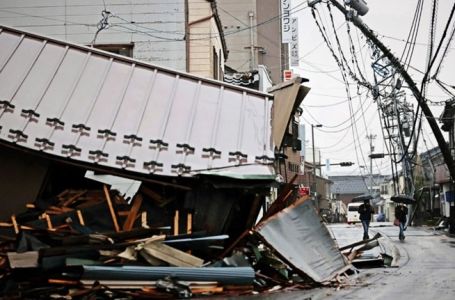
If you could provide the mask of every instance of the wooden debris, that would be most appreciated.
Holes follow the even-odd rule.
[[[123,226],[123,231],[128,231],[132,229],[142,203],[143,199],[141,195],[137,194],[134,198],[133,200],[133,204],[130,210],[126,220]]]
[[[39,254],[38,251],[29,251],[27,252],[20,253],[14,252],[8,252],[7,255],[9,262],[10,266],[12,269],[19,268],[34,268],[38,267]]]
[[[179,211],[177,210],[176,209],[174,217],[173,232],[174,235],[178,235],[179,233]]]
[[[53,226],[50,218],[48,214],[46,213],[44,213],[43,216],[42,216],[45,221],[46,221],[47,227],[49,230],[53,230]]]
[[[145,211],[141,213],[141,227],[144,228],[149,228],[148,224],[147,223],[147,212]]]
[[[87,190],[83,190],[85,191],[82,191],[78,193],[76,193],[76,194],[65,201],[64,201],[62,205],[63,207],[67,207],[71,205],[74,201],[78,199],[83,195],[87,193]]]
[[[187,216],[187,234],[191,234],[192,232],[192,213],[188,213]]]
[[[19,226],[16,219],[16,216],[14,214],[11,216],[11,220],[14,228],[14,232],[17,234],[19,234]]]
[[[149,255],[159,259],[168,263],[172,266],[183,267],[201,267],[205,261],[199,258],[159,242],[152,242],[150,243],[146,243],[143,247],[143,251]]]
[[[116,232],[119,232],[120,230],[120,229],[115,212],[112,202],[109,192],[109,191],[106,185],[103,186],[103,187],[107,203],[108,203],[108,205],[111,216],[114,226]]]
[[[85,226],[85,223],[81,210],[77,210],[77,215],[80,225]]]
[[[229,272],[200,270],[206,263],[217,263],[216,256],[221,252],[228,237],[221,239],[216,235],[209,235],[200,228],[200,217],[193,206],[180,205],[176,200],[181,199],[185,192],[193,189],[179,184],[160,184],[158,190],[152,180],[142,187],[129,204],[124,197],[105,185],[97,189],[66,189],[55,196],[36,201],[27,205],[27,212],[11,216],[6,222],[0,222],[0,226],[6,234],[0,237],[0,241],[4,248],[0,250],[0,269],[7,276],[14,273],[13,281],[18,280],[18,286],[39,286],[46,290],[43,294],[43,298],[58,294],[65,298],[82,296],[86,297],[119,295],[120,297],[165,298],[175,297],[180,288],[195,295],[207,295],[222,294],[226,296],[232,296],[250,293],[255,289],[250,285],[256,275],[245,257],[246,266],[251,270],[246,274],[229,268]],[[123,268],[127,269],[126,279],[138,265],[148,269],[165,268],[155,281],[140,280],[120,280],[115,274],[110,279],[109,275]],[[60,274],[86,268],[91,265],[113,267],[113,269],[97,275],[89,280],[76,280]],[[187,276],[183,282],[167,274],[169,268],[185,268],[179,276]],[[241,218],[256,220],[256,213],[252,211]],[[215,283],[211,272],[220,272],[221,279]],[[273,284],[273,275],[261,278],[263,282]],[[259,207],[262,197],[256,197],[253,207]],[[247,239],[251,232],[247,230],[240,237]],[[288,201],[288,194],[282,196],[282,205]],[[24,295],[21,289],[13,296]],[[247,277],[248,283],[237,279]],[[193,273],[202,274],[202,277],[195,277]],[[190,280],[208,280],[198,282]],[[34,292],[33,288],[26,292]],[[266,290],[262,287],[256,290]]]

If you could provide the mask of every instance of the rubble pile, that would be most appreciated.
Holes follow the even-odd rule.
[[[206,232],[192,230],[192,214],[175,211],[164,201],[150,205],[150,190],[142,189],[128,202],[117,192],[104,185],[102,189],[90,190],[66,190],[50,199],[36,201],[27,205],[27,211],[11,216],[10,220],[0,222],[0,294],[11,299],[38,299],[61,298],[69,299],[114,298],[130,299],[137,298],[186,298],[205,295],[238,295],[267,292],[285,289],[308,289],[322,284],[313,279],[267,243],[259,232],[267,227],[268,217],[258,226],[246,230],[238,236],[231,238],[227,234],[211,235]],[[163,218],[157,218],[155,210],[160,208],[172,213],[173,224],[163,224]],[[155,198],[164,198],[154,193]],[[330,280],[325,280],[324,284],[330,284]]]

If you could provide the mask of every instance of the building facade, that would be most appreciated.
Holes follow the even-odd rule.
[[[188,72],[208,78],[222,79],[224,70],[224,62],[227,56],[227,50],[215,1],[211,0],[184,0],[166,1],[152,0],[148,1],[132,0],[111,1],[113,0],[96,1],[87,0],[69,1],[52,0],[46,1],[22,0],[23,1],[6,0],[0,2],[0,24],[84,45],[90,45],[105,50],[180,71]]]
[[[283,70],[289,67],[286,43],[282,45],[281,28],[281,18],[279,18],[281,9],[281,0],[218,0],[218,9],[225,34],[226,42],[229,46],[229,56],[226,62],[227,65],[238,72],[249,72],[253,70],[257,70],[259,65],[265,66],[269,73],[273,84],[279,84],[283,79]]]

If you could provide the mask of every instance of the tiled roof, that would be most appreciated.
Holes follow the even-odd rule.
[[[226,73],[224,76],[224,82],[225,82],[239,86],[248,87],[248,88],[257,89],[259,88],[259,75],[257,71],[252,71],[254,72],[243,72],[231,73],[233,74]]]
[[[360,176],[329,176],[329,180],[333,181],[333,185],[331,185],[331,193],[344,194],[363,194],[368,192],[367,184],[366,183],[367,178]]]
[[[208,169],[230,168],[230,173],[239,170],[239,174],[273,175],[273,169],[269,164],[273,156],[273,144],[271,140],[271,95],[167,69],[102,51],[0,26],[0,143],[74,161],[130,171],[134,173],[173,176],[192,176]]]

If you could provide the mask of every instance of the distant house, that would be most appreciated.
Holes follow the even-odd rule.
[[[388,176],[377,174],[372,175],[372,182],[370,182],[370,177],[367,175],[338,176],[329,176],[329,180],[333,182],[330,188],[330,194],[332,195],[332,199],[342,200],[344,204],[348,204],[354,197],[370,193],[370,184],[372,189],[372,193],[375,198],[379,198],[383,194],[381,191],[381,186],[386,182],[388,182],[390,176]]]
[[[368,193],[368,178],[365,176],[353,175],[355,176],[329,176],[329,180],[334,183],[330,186],[330,192],[333,199],[341,200],[346,205],[355,197],[364,194]]]

